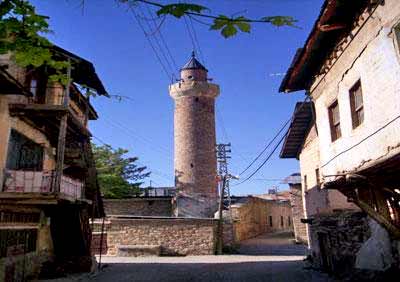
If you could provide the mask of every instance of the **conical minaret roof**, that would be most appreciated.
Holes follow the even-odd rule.
[[[208,71],[196,58],[195,53],[193,50],[190,60],[180,69],[183,70],[194,69],[203,70],[208,72]]]

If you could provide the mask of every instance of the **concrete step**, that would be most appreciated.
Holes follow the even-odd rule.
[[[159,245],[118,245],[117,248],[117,256],[126,257],[133,257],[152,256],[160,256],[161,252],[161,246]]]

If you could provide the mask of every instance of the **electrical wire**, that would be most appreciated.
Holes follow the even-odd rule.
[[[173,176],[170,176],[160,171],[155,169],[151,169],[146,165],[142,163],[138,160],[136,161],[139,165],[147,167],[151,172],[152,173],[161,177],[169,181],[171,181],[171,177],[173,180]],[[112,146],[101,139],[98,137],[93,135],[91,136],[102,144],[109,147],[113,148]]]
[[[262,151],[251,163],[245,170],[248,170],[261,156],[267,149],[269,147],[273,144],[274,140],[276,140],[289,123],[290,122],[292,121],[294,116],[305,106],[305,102],[311,97],[307,96],[306,97],[300,106],[295,111],[290,119],[286,122],[285,123],[278,132]],[[233,186],[236,186],[242,184],[251,179],[268,161],[272,156],[279,146],[284,140],[289,133],[289,129],[282,137],[278,143],[273,149],[272,151],[267,157],[261,165],[259,165],[257,169],[244,180]],[[241,176],[244,172],[244,171],[240,174]]]
[[[252,166],[264,153],[273,143],[285,129],[292,119],[291,118],[286,121],[277,133],[269,142],[264,148],[256,157],[243,171],[239,173],[239,176],[243,175],[246,171],[252,167]]]
[[[161,42],[163,46],[166,50],[169,58],[172,63],[172,64],[174,71],[174,72],[179,70],[179,69],[175,60],[174,57],[171,52],[170,49],[167,44],[162,32],[161,31],[161,26],[162,22],[160,23],[158,27],[155,21],[153,21],[154,26],[156,33],[157,34],[158,34],[161,40]],[[147,9],[148,14],[151,16],[151,11],[149,5],[145,5]]]
[[[187,17],[189,18],[190,27],[192,31],[193,35],[193,38],[196,44],[198,49],[199,57],[203,64],[206,64],[205,60],[203,56],[203,52],[202,52],[200,44],[198,38],[196,30],[193,24],[193,21],[191,17]]]
[[[323,168],[326,166],[338,157],[348,152],[364,142],[378,133],[397,120],[400,119],[400,115],[398,116],[397,116],[381,127],[369,135],[364,138],[360,141],[347,149],[339,153],[329,160],[322,165],[321,168]]]
[[[288,133],[287,131],[287,133],[282,136],[282,137],[276,145],[271,152],[260,166],[250,175],[247,178],[240,182],[236,184],[232,185],[233,186],[237,186],[242,184],[248,181],[264,166],[269,160],[286,137]]]
[[[264,148],[249,165],[239,174],[239,176],[243,175],[253,164],[257,162],[257,161],[264,153],[273,143],[279,136],[287,126],[292,120],[292,117],[290,117],[282,126],[279,130],[275,135],[268,143]],[[291,116],[293,116],[304,107],[305,103],[308,99],[310,99],[308,95],[303,101],[301,105],[298,109],[296,109],[293,115]]]
[[[170,74],[157,51],[146,31],[138,15],[134,9],[130,6],[129,5],[129,9],[132,13],[138,24],[145,36],[158,61],[167,77],[171,82],[173,80],[172,75],[170,78]]]

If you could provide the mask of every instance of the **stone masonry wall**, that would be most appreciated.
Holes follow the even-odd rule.
[[[106,237],[107,255],[114,256],[118,253],[118,246],[124,245],[143,246],[161,246],[161,255],[209,255],[214,254],[216,238],[216,220],[212,219],[169,218],[152,218],[144,219],[132,218],[128,219],[122,218],[108,218],[108,223]]]
[[[172,215],[172,208],[171,197],[152,197],[150,198],[143,198],[121,199],[103,199],[104,207],[106,215],[126,215],[149,216],[164,216],[168,217]]]
[[[300,184],[298,185],[291,185],[290,188],[290,202],[292,210],[293,222],[295,237],[296,242],[305,243],[308,241],[307,236],[306,224],[302,223],[301,219],[305,217],[304,212],[302,193],[301,186]]]
[[[336,212],[332,214],[322,215],[315,216],[310,227],[310,231],[311,241],[320,242],[312,247],[312,252],[313,262],[316,267],[324,268],[328,271],[333,272],[337,275],[350,272],[354,269],[357,253],[366,240],[370,237],[370,229],[368,223],[368,219],[365,213],[361,212],[355,212],[348,211],[344,212]]]
[[[283,201],[285,202],[271,200],[267,200],[255,197],[248,197],[231,206],[232,212],[234,233],[235,241],[238,242],[254,237],[267,232],[278,232],[282,231],[289,232],[293,231],[292,216],[291,209],[289,201]],[[272,227],[270,222],[272,218]]]
[[[215,152],[216,137],[215,126],[215,98],[219,93],[219,87],[206,81],[183,81],[170,86],[170,94],[173,98],[175,102],[174,119],[174,137],[175,155],[174,162],[177,194],[176,198],[175,215],[182,217],[213,217],[217,207],[217,183],[216,178],[217,164]]]

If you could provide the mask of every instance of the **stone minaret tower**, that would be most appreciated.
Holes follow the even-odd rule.
[[[193,52],[192,56],[188,63],[181,70],[181,78],[180,82],[170,85],[169,90],[171,97],[175,100],[174,123],[174,144],[175,154],[174,158],[175,174],[175,183],[177,190],[177,194],[175,200],[174,212],[176,216],[183,217],[213,217],[217,207],[217,182],[216,178],[217,164],[215,150],[216,139],[215,126],[215,99],[219,94],[219,86],[208,82],[207,74],[208,70],[196,59]]]

